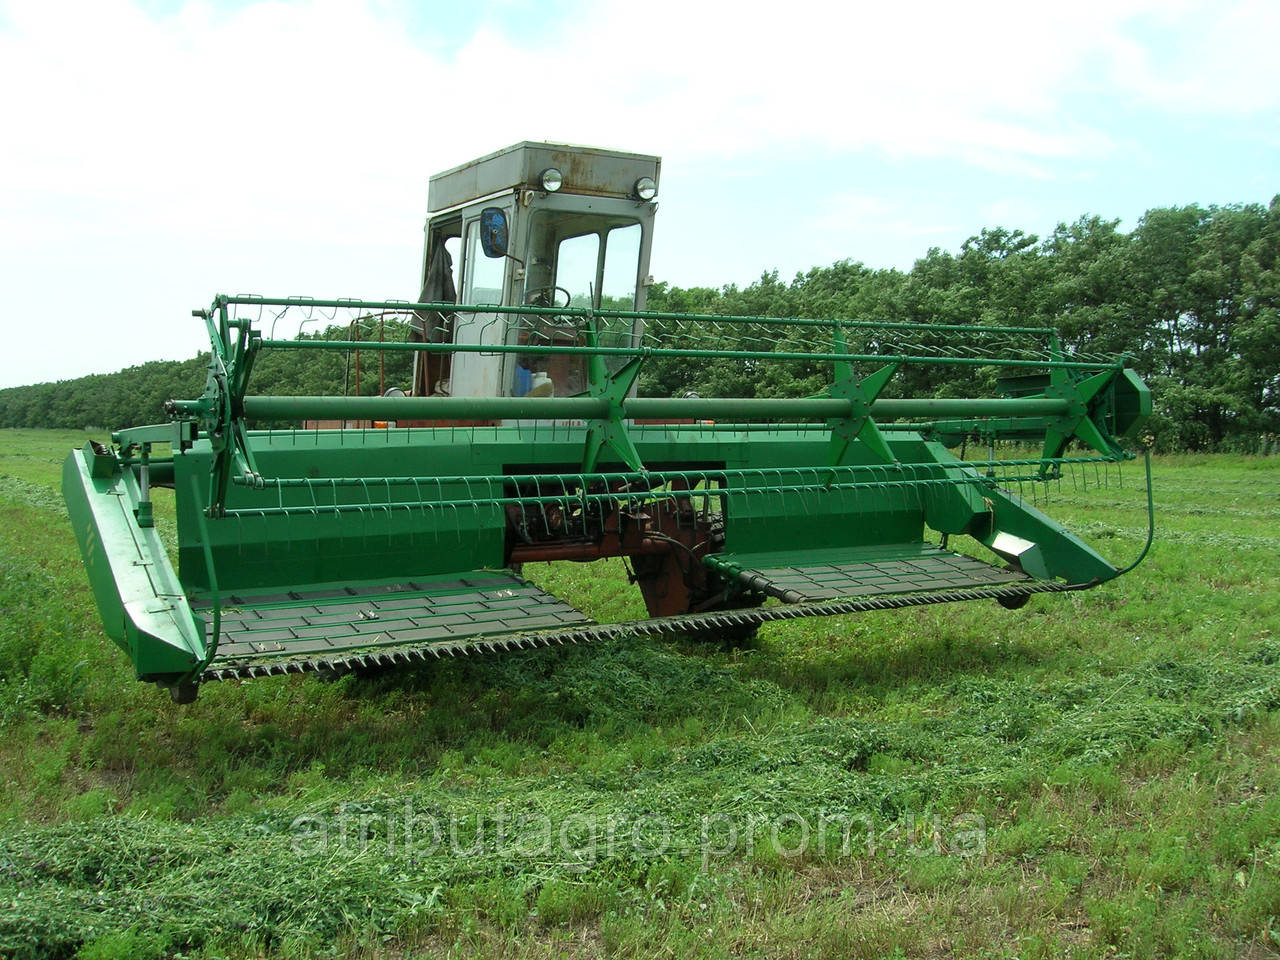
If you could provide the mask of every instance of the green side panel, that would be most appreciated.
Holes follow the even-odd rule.
[[[943,469],[938,473],[953,482],[931,486],[926,497],[925,515],[929,526],[942,532],[970,535],[1008,561],[1015,562],[1027,575],[1040,580],[1065,580],[1073,584],[1109,579],[1117,573],[1115,568],[1079,538],[1018,496],[1000,487],[976,468],[965,466],[940,443],[917,441],[901,444],[900,449],[903,461],[938,463]]]
[[[829,439],[818,432],[747,436],[727,450],[726,467],[761,471],[758,476],[735,481],[726,504],[726,552],[738,554],[766,553],[788,545],[803,545],[810,550],[922,541],[924,525],[920,491],[894,484],[899,475],[859,439],[851,442],[841,462],[846,465],[866,465],[878,468],[864,475],[866,481],[827,490],[788,491],[770,469],[782,467],[812,467],[817,478],[826,459]],[[889,447],[897,455],[898,444],[892,440]]]
[[[133,473],[120,467],[112,458],[88,446],[70,453],[63,467],[63,494],[101,617],[108,635],[131,657],[138,678],[181,675],[197,667],[205,655],[204,627],[192,613],[156,529],[139,527],[133,514],[140,495]]]
[[[941,533],[952,534],[971,534],[977,529],[985,530],[990,517],[990,507],[985,498],[985,487],[966,482],[964,478],[973,476],[974,470],[948,469],[941,474],[954,482],[949,485],[935,485],[928,490],[925,509],[925,522],[931,528]]]
[[[504,567],[507,516],[503,506],[468,504],[490,490],[484,479],[519,474],[580,473],[587,431],[582,425],[528,424],[489,428],[256,432],[249,435],[254,461],[262,476],[318,480],[318,487],[229,487],[227,508],[242,515],[205,519],[219,587],[223,593],[312,587],[375,579],[400,580]],[[714,433],[693,437],[657,425],[628,427],[641,458],[650,469],[799,464],[821,463],[826,441],[791,433],[762,438]],[[212,455],[208,441],[200,441],[174,460],[179,529],[179,568],[183,585],[203,603],[210,588],[198,515],[206,509]],[[387,485],[386,477],[471,477],[471,482]],[[608,472],[629,469],[613,448],[602,448],[597,468]],[[327,478],[364,478],[367,482],[352,486],[324,486]],[[303,508],[301,513],[282,515],[268,512],[281,507]],[[802,508],[822,509],[808,498]],[[432,501],[456,505],[433,509]],[[823,526],[819,517],[812,517],[815,530]],[[201,499],[191,495],[193,479]],[[334,504],[350,509],[335,513]]]
[[[1079,584],[1108,580],[1116,576],[1118,570],[1079,538],[1021,499],[1002,489],[991,489],[986,495],[993,505],[992,529],[978,539],[992,550],[1012,561],[1016,560],[1021,568],[1032,577],[1043,580],[1060,579]]]
[[[503,568],[510,506],[475,502],[501,489],[488,481],[516,474],[579,473],[586,435],[583,426],[525,425],[488,428],[397,431],[288,431],[250,435],[254,462],[262,476],[310,480],[313,486],[231,486],[227,507],[237,515],[204,520],[222,596],[246,592],[308,590],[374,581],[393,582]],[[725,502],[725,552],[733,554],[774,553],[781,549],[840,550],[921,544],[926,525],[941,532],[970,534],[1008,558],[1007,542],[993,539],[1001,533],[1031,542],[1036,550],[1015,555],[1031,577],[1082,582],[1110,575],[1114,569],[1074,536],[951,455],[944,446],[909,432],[894,433],[889,445],[897,463],[886,464],[859,440],[850,444],[845,460],[869,469],[821,490],[834,476],[825,465],[829,437],[822,431],[688,431],[660,425],[629,426],[639,456],[650,469],[724,469],[748,471],[730,480]],[[175,460],[181,575],[188,595],[199,604],[207,603],[209,586],[200,521],[206,502],[189,491],[207,491],[212,454],[203,440]],[[599,469],[625,470],[615,451],[603,449]],[[388,482],[395,477],[418,477],[411,483]],[[801,481],[810,489],[787,489]]]
[[[895,439],[894,451],[900,462],[911,466],[929,465],[933,468],[926,475],[934,481],[916,490],[925,524],[936,532],[951,534],[970,534],[987,529],[990,509],[984,495],[988,485],[975,469],[961,466],[942,443],[925,442],[919,434],[904,434]]]
[[[367,478],[366,485],[322,488],[254,488],[231,485],[226,506],[247,515],[205,519],[219,587],[223,592],[298,587],[381,578],[398,579],[502,567],[506,521],[500,505],[431,507],[430,501],[467,501],[477,492],[463,483],[389,486],[381,478],[401,476],[502,476],[502,465],[491,444],[452,442],[383,431],[371,431],[363,438],[355,431],[283,433],[253,437],[254,460],[263,476],[289,478]],[[183,584],[195,595],[209,591],[209,580],[198,519],[207,506],[211,454],[205,441],[175,459],[175,484],[178,492],[179,564]],[[253,514],[254,510],[296,506],[314,510],[290,515]],[[193,478],[201,499],[190,496]],[[333,511],[334,504],[349,508],[344,512]]]

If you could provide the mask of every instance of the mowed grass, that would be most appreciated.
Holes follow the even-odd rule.
[[[1034,598],[1021,612],[972,603],[765,626],[751,648],[645,640],[436,663],[416,670],[329,683],[298,677],[209,685],[189,708],[134,680],[126,658],[104,637],[57,491],[64,453],[87,440],[83,433],[0,430],[0,957],[813,956],[1280,956],[1280,522],[1280,459],[1169,456],[1155,460],[1159,533],[1150,557],[1133,574],[1091,592]],[[1100,488],[1065,481],[1044,506],[1119,563],[1136,556],[1147,531],[1139,464]],[[635,616],[641,608],[618,563],[526,571],[600,619]],[[172,521],[172,502],[160,499],[161,524]]]

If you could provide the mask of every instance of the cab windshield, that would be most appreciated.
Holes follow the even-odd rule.
[[[539,211],[531,220],[523,300],[526,305],[548,308],[569,307],[622,310],[635,310],[642,228],[638,221],[594,215],[568,215],[551,211]],[[511,386],[512,396],[572,396],[586,391],[588,385],[586,356],[518,354]],[[510,330],[515,344],[574,346],[587,345],[582,318],[550,315],[522,315]],[[633,320],[598,319],[601,346],[627,346],[632,342]],[[608,357],[605,364],[611,371],[626,361],[626,357]]]

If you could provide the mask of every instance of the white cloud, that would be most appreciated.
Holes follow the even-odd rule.
[[[832,194],[811,214],[799,216],[794,223],[781,228],[792,246],[803,245],[813,253],[812,264],[822,266],[843,259],[859,260],[874,266],[894,266],[905,269],[930,246],[964,235],[961,228],[918,217],[918,212],[903,204],[872,194],[845,191]],[[796,269],[805,273],[805,267],[798,263]]]
[[[1280,63],[1275,56],[1275,39],[1280,33],[1280,6],[1271,0],[1240,0],[1227,4],[1178,3],[1143,18],[1140,31],[1106,39],[1113,58],[1115,86],[1120,95],[1171,112],[1187,114],[1247,115],[1280,108]]]

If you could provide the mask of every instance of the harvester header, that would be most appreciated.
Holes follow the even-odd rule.
[[[198,315],[208,331],[212,355],[203,395],[169,402],[170,424],[125,430],[68,457],[63,487],[107,631],[131,656],[137,675],[189,701],[202,681],[304,671],[337,671],[451,655],[647,633],[746,634],[770,620],[986,598],[1015,609],[1032,595],[1093,587],[1124,572],[1032,505],[1039,491],[1069,475],[1098,476],[1133,456],[1128,450],[1150,411],[1150,394],[1125,360],[1071,349],[1048,327],[675,314],[644,310],[658,158],[538,144],[522,144],[433,178],[422,290],[417,302],[219,296]],[[350,352],[413,355],[412,382],[381,395],[278,396],[255,393],[251,373],[263,351]],[[649,617],[605,625],[528,579],[528,563],[592,560],[624,557]],[[177,507],[176,570],[154,525],[150,490],[172,485]],[[973,386],[969,395],[940,397],[927,390],[943,370]],[[390,321],[405,339],[371,338]]]

